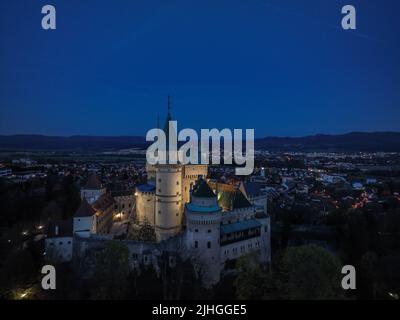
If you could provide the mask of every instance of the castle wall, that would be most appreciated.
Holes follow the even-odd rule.
[[[262,241],[262,237],[256,237],[232,243],[222,246],[220,251],[221,257],[220,256],[222,268],[227,260],[232,260],[240,258],[240,257],[254,252],[260,255],[263,250],[265,251],[267,249],[263,245]]]
[[[46,261],[53,263],[57,262],[58,263],[69,262],[72,258],[72,237],[68,236],[69,237],[59,237],[49,238],[45,239],[45,243]]]
[[[132,192],[132,194],[126,195],[115,196],[113,197],[115,201],[115,209],[116,213],[114,216],[114,220],[127,220],[132,212],[134,207],[135,201],[135,199]]]
[[[187,205],[185,210],[186,218],[186,238],[187,246],[195,260],[205,286],[211,286],[219,281],[221,268],[220,261],[220,230],[222,215],[216,197],[194,197],[193,195],[190,205]]]
[[[96,227],[97,225],[96,221],[96,217],[94,214],[93,216],[85,217],[74,217],[73,220],[73,229],[74,233],[78,233],[80,235],[84,237],[89,237],[91,233],[92,234],[95,234],[97,231]]]
[[[138,223],[141,224],[148,223],[153,226],[155,226],[155,193],[151,192],[143,192],[137,191],[136,194],[136,218]]]

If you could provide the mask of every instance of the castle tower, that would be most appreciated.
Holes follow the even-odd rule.
[[[81,188],[81,200],[85,199],[89,204],[92,204],[97,200],[104,194],[106,193],[106,189],[102,184],[99,178],[95,172],[93,172],[89,177],[84,187]]]
[[[176,164],[167,164],[163,165],[159,164],[155,166],[156,171],[155,206],[155,229],[157,241],[163,241],[176,234],[180,231],[182,222],[182,165]],[[169,121],[172,121],[171,113],[170,96],[168,96],[168,112],[164,130],[166,134],[167,146],[169,146],[168,140],[170,135],[175,133],[169,131]],[[167,147],[166,153],[170,149]]]
[[[182,176],[182,165],[157,165],[156,191],[155,189],[156,196],[155,205],[155,229],[157,241],[163,241],[176,234],[180,231],[182,219],[182,194],[181,190]]]
[[[193,257],[197,260],[197,264],[199,267],[199,272],[205,285],[208,286],[218,282],[220,278],[220,228],[222,216],[221,209],[218,204],[217,197],[203,178],[199,178],[194,187],[191,193],[191,197],[190,202],[185,205],[186,223],[187,227],[186,234],[186,240],[188,249],[192,252]]]

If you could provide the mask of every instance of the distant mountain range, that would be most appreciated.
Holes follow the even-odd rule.
[[[14,150],[19,151],[23,150],[30,151],[30,150],[37,151],[41,150],[52,151],[86,151],[90,152],[116,150],[131,148],[144,148],[147,144],[144,137],[138,136],[72,136],[68,137],[36,135],[0,135],[0,150]]]
[[[400,152],[400,132],[373,132],[369,133],[359,132],[353,132],[348,134],[336,135],[325,135],[321,134],[317,135],[301,137],[268,137],[256,139],[255,144],[257,150],[284,151],[335,151],[352,152],[356,151],[383,152]],[[36,135],[0,135],[0,150],[17,151],[67,151],[96,152],[136,148],[145,148],[149,143],[141,136],[74,136],[68,137]]]
[[[296,151],[345,151],[390,152],[400,152],[400,132],[373,132],[369,133],[363,132],[353,132],[351,133],[336,135],[328,135],[320,134],[311,136],[299,137],[268,137],[256,140],[256,149]]]

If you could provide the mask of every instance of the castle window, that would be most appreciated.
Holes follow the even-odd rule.
[[[209,228],[208,233],[211,233],[211,230]]]
[[[179,216],[179,213],[176,213],[176,216]]]
[[[198,229],[195,229],[195,232],[198,232]]]
[[[211,243],[209,240],[207,243],[207,248],[210,249],[211,247]]]
[[[161,210],[160,211],[159,209],[158,214],[161,214]]]
[[[158,192],[161,193],[161,189],[158,189]]]
[[[179,185],[179,181],[177,181],[176,184]]]
[[[195,247],[197,250],[198,246],[198,241],[195,241]]]

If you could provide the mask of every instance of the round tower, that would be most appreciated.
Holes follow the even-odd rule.
[[[156,196],[155,201],[155,229],[157,241],[163,241],[176,234],[180,231],[182,220],[182,191],[181,187],[182,181],[182,165],[157,165],[156,178],[156,187],[155,192]]]
[[[218,204],[217,197],[204,179],[200,178],[196,183],[191,193],[191,197],[190,202],[185,205],[186,223],[187,227],[186,234],[187,247],[191,251],[193,256],[197,261],[202,280],[207,287],[219,281],[220,277],[220,228],[222,216],[221,209]]]

